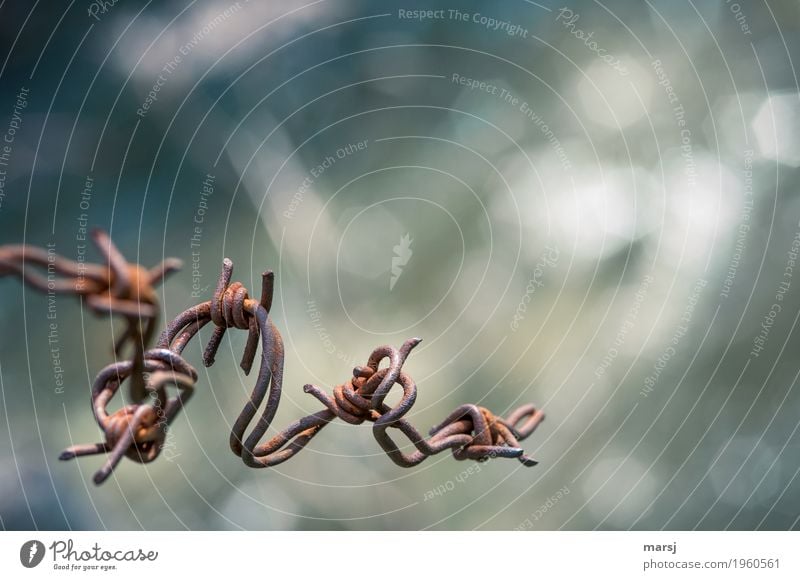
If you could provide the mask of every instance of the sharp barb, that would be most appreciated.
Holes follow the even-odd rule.
[[[204,365],[211,366],[228,328],[249,331],[240,366],[249,375],[261,343],[261,358],[256,384],[234,425],[229,439],[231,449],[250,467],[263,468],[277,465],[299,454],[324,427],[337,418],[354,425],[372,421],[374,438],[392,462],[402,467],[413,467],[433,455],[449,450],[455,459],[482,461],[498,458],[516,459],[529,468],[539,463],[525,454],[518,442],[532,434],[545,417],[534,405],[522,405],[504,419],[484,408],[469,404],[459,406],[424,437],[405,417],[417,399],[417,383],[402,369],[409,355],[423,339],[409,338],[399,348],[378,346],[345,383],[334,386],[331,395],[310,383],[303,388],[323,405],[323,410],[297,420],[262,443],[280,404],[284,361],[284,341],[269,315],[273,300],[275,281],[273,271],[263,272],[260,300],[253,300],[240,282],[232,282],[233,262],[225,257],[212,299],[189,308],[167,324],[156,348],[149,350],[160,310],[153,287],[181,266],[179,260],[167,259],[149,270],[127,262],[106,233],[95,229],[91,235],[107,264],[77,264],[57,255],[54,270],[68,278],[55,281],[56,292],[85,296],[88,304],[96,313],[123,316],[128,326],[114,345],[115,353],[121,356],[127,344],[134,343],[130,360],[117,362],[100,371],[92,388],[92,407],[107,441],[101,443],[71,446],[58,456],[64,461],[84,456],[109,454],[93,479],[98,485],[108,479],[124,456],[141,464],[154,460],[162,450],[168,427],[193,394],[198,372],[181,356],[184,349],[207,322],[215,325],[202,356]],[[49,290],[49,279],[25,269],[25,265],[49,268],[51,257],[46,250],[24,246],[0,246],[0,276],[16,275],[33,288]],[[106,407],[126,380],[130,381],[130,402],[111,414]],[[391,407],[384,402],[395,386],[401,391],[400,401]],[[389,434],[399,432],[409,441],[403,450]],[[80,289],[78,276],[85,278]]]

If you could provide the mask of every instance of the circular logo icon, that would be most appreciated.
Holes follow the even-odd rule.
[[[45,555],[45,547],[43,543],[37,540],[30,540],[23,544],[20,550],[20,560],[23,566],[27,568],[33,568],[40,564]]]

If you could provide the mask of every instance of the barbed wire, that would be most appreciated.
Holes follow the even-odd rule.
[[[351,424],[373,423],[372,434],[388,457],[400,467],[411,467],[449,448],[455,459],[485,461],[492,458],[515,458],[528,467],[538,463],[525,454],[519,443],[532,434],[545,417],[532,403],[518,407],[505,418],[475,404],[460,405],[424,437],[405,417],[416,401],[417,385],[402,367],[421,338],[408,339],[399,349],[387,345],[374,348],[365,366],[354,367],[352,378],[333,388],[332,396],[316,385],[306,384],[303,390],[320,401],[325,408],[295,421],[263,443],[279,407],[283,384],[284,349],[282,337],[270,316],[275,277],[271,271],[263,272],[260,300],[253,299],[241,282],[232,282],[233,262],[225,258],[212,299],[189,308],[167,323],[154,348],[146,350],[160,308],[152,287],[180,265],[178,260],[167,260],[152,270],[126,262],[106,234],[97,230],[93,239],[107,261],[107,266],[80,264],[30,246],[0,246],[0,275],[16,274],[35,289],[57,291],[85,296],[95,312],[121,314],[129,323],[125,334],[114,349],[119,352],[124,341],[136,345],[133,358],[109,365],[100,371],[92,387],[92,406],[95,419],[106,438],[102,443],[72,446],[60,454],[60,460],[108,453],[104,466],[93,475],[96,485],[106,481],[123,456],[143,464],[155,460],[163,449],[168,427],[192,395],[199,375],[183,357],[184,348],[209,322],[215,326],[201,358],[205,366],[211,366],[226,331],[231,328],[249,331],[240,366],[249,375],[261,342],[261,355],[257,379],[249,398],[233,424],[229,439],[230,448],[250,468],[272,467],[293,458],[328,424],[337,418]],[[126,379],[132,379],[131,402],[111,414],[107,406]],[[68,276],[60,281],[47,280],[25,268],[26,261]],[[413,450],[407,453],[391,438],[390,429],[397,430],[408,439]],[[393,407],[384,402],[395,384],[402,388],[402,399]],[[263,411],[247,433],[263,404]],[[175,387],[175,394],[167,394],[168,387]],[[78,277],[85,285],[77,287]]]
[[[95,228],[91,233],[91,238],[106,261],[105,265],[74,261],[56,254],[53,249],[45,249],[27,245],[10,245],[0,246],[0,276],[17,275],[28,285],[42,292],[58,294],[69,294],[85,297],[88,306],[97,314],[122,315],[127,324],[123,333],[115,342],[114,355],[121,355],[128,344],[133,347],[132,364],[132,379],[129,397],[134,402],[142,401],[146,396],[143,376],[144,350],[151,341],[157,325],[159,305],[154,286],[164,280],[167,275],[180,269],[182,262],[171,257],[149,270],[137,264],[128,263],[105,232]],[[45,269],[45,277],[36,271],[36,266]]]

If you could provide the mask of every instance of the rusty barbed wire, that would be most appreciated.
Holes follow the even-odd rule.
[[[146,389],[143,374],[145,345],[150,343],[157,324],[159,310],[158,297],[153,287],[171,273],[180,269],[182,262],[171,257],[149,270],[136,263],[128,263],[106,233],[98,228],[91,231],[91,237],[102,256],[106,259],[106,265],[77,262],[56,254],[52,249],[45,249],[27,245],[12,245],[0,246],[0,276],[17,275],[28,285],[44,293],[70,294],[84,297],[89,307],[97,314],[122,315],[128,324],[114,346],[114,354],[121,355],[126,345],[130,344],[133,348],[130,397],[131,401],[138,402],[146,397]],[[31,266],[44,268],[47,276],[42,276]],[[57,279],[56,274],[64,276]]]
[[[460,405],[424,437],[405,417],[416,401],[417,385],[402,367],[421,338],[408,339],[399,349],[387,345],[374,348],[365,365],[356,367],[351,378],[332,389],[332,396],[316,385],[306,384],[303,390],[320,401],[324,409],[295,421],[263,443],[279,406],[283,384],[284,347],[282,338],[270,315],[275,278],[271,271],[263,272],[260,300],[253,299],[241,282],[231,282],[234,264],[226,257],[212,299],[188,308],[167,324],[153,349],[143,352],[138,368],[136,359],[111,364],[99,372],[92,388],[92,406],[95,419],[106,437],[103,443],[71,446],[59,456],[64,460],[83,456],[109,453],[104,466],[93,475],[96,485],[106,481],[123,456],[142,463],[151,462],[161,453],[169,426],[194,392],[198,372],[181,356],[186,346],[210,322],[215,326],[202,356],[204,366],[211,366],[226,331],[231,328],[249,331],[240,366],[249,375],[261,341],[261,356],[257,379],[249,398],[231,428],[229,447],[249,467],[262,468],[274,466],[293,458],[328,424],[337,418],[351,424],[373,423],[373,436],[390,459],[401,467],[413,467],[431,456],[449,449],[455,459],[485,461],[491,458],[515,458],[528,467],[538,463],[525,454],[519,443],[532,434],[544,418],[543,412],[531,404],[520,406],[503,419],[483,407],[471,404]],[[120,306],[120,302],[144,300],[153,321],[157,315],[157,300],[147,290],[174,268],[175,262],[166,261],[150,272],[126,263],[106,235],[97,234],[96,244],[105,245],[111,273],[105,276],[94,266],[92,289],[83,293],[89,297],[102,296],[108,311],[131,317],[131,304]],[[42,290],[42,281],[19,266],[19,257],[43,266],[41,250],[24,246],[0,247],[0,275],[11,272],[19,274],[24,281]],[[124,381],[138,376],[142,376],[142,397],[110,414],[106,408]],[[403,434],[415,450],[405,453],[389,433],[392,428]],[[395,384],[403,390],[400,402],[392,408],[384,402]],[[74,276],[74,263],[61,258],[58,272]],[[116,273],[122,268],[138,268],[136,275],[123,278]],[[263,409],[248,435],[247,432],[263,404]],[[166,393],[170,385],[178,390],[173,396]],[[137,335],[145,345],[148,332]],[[139,287],[139,279],[148,282]]]
[[[73,446],[63,451],[59,457],[62,461],[82,456],[106,453],[110,454],[104,466],[94,474],[94,483],[99,484],[106,480],[123,456],[141,463],[151,462],[160,454],[167,432],[167,428],[192,394],[197,377],[195,369],[180,357],[165,349],[148,350],[145,356],[144,369],[149,374],[145,386],[147,392],[151,399],[150,404],[142,403],[129,404],[110,414],[107,409],[108,404],[118,390],[122,382],[134,372],[132,361],[125,361],[106,366],[98,375],[92,388],[92,403],[95,419],[105,435],[106,440],[102,443]],[[166,388],[169,384],[179,388],[179,395],[172,397],[167,397]]]

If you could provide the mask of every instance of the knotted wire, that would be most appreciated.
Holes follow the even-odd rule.
[[[231,282],[234,264],[226,257],[212,299],[185,310],[166,325],[154,349],[144,351],[158,314],[158,302],[153,286],[179,265],[177,260],[167,260],[151,271],[126,262],[106,234],[97,230],[92,236],[108,263],[107,267],[76,263],[57,256],[54,262],[47,251],[27,246],[0,246],[0,275],[16,274],[33,287],[46,292],[54,283],[25,268],[25,261],[44,267],[55,262],[57,272],[68,277],[57,282],[57,291],[83,295],[95,311],[122,314],[128,322],[128,329],[116,346],[117,353],[125,341],[137,344],[133,358],[109,365],[99,372],[91,390],[93,414],[106,439],[101,443],[72,446],[60,454],[63,460],[108,452],[107,460],[93,478],[98,485],[108,478],[123,456],[144,464],[154,460],[162,451],[169,426],[194,392],[198,372],[181,356],[188,343],[210,322],[215,326],[201,357],[205,366],[213,366],[218,348],[228,328],[249,331],[240,366],[249,375],[261,341],[261,355],[257,380],[248,400],[231,427],[229,447],[247,466],[259,468],[275,466],[294,457],[328,424],[337,418],[355,425],[371,421],[373,436],[390,459],[401,467],[414,467],[429,457],[450,449],[455,459],[485,461],[492,458],[515,458],[528,467],[538,463],[525,454],[519,443],[533,433],[545,416],[535,405],[522,405],[503,418],[483,407],[471,404],[460,405],[424,437],[405,417],[417,399],[417,383],[402,369],[406,359],[422,339],[410,338],[399,349],[386,345],[374,349],[365,365],[354,368],[352,378],[333,388],[332,396],[313,384],[304,385],[304,391],[323,403],[323,410],[298,419],[263,443],[280,403],[283,379],[284,351],[282,336],[269,315],[274,287],[273,272],[263,273],[260,300],[253,299],[241,282]],[[107,407],[123,382],[132,379],[131,402],[110,413]],[[406,436],[414,450],[406,452],[393,440],[391,428]],[[393,408],[384,402],[395,384],[402,388],[402,398]],[[143,331],[138,325],[142,317],[146,319]],[[167,393],[170,386],[177,390],[174,394]]]
[[[114,348],[115,355],[121,355],[127,344],[133,347],[131,386],[129,396],[132,401],[139,402],[145,398],[146,390],[143,376],[144,364],[144,350],[151,341],[157,325],[159,309],[157,296],[154,286],[161,282],[167,275],[180,269],[182,261],[172,258],[166,259],[154,268],[148,270],[138,264],[128,263],[107,234],[98,228],[91,231],[91,238],[106,261],[105,265],[73,261],[57,254],[53,251],[28,245],[12,245],[0,246],[0,276],[17,275],[26,284],[44,293],[70,294],[84,297],[89,307],[97,314],[120,315],[126,320],[126,328],[116,342]],[[36,272],[36,266],[45,270],[46,276]]]

